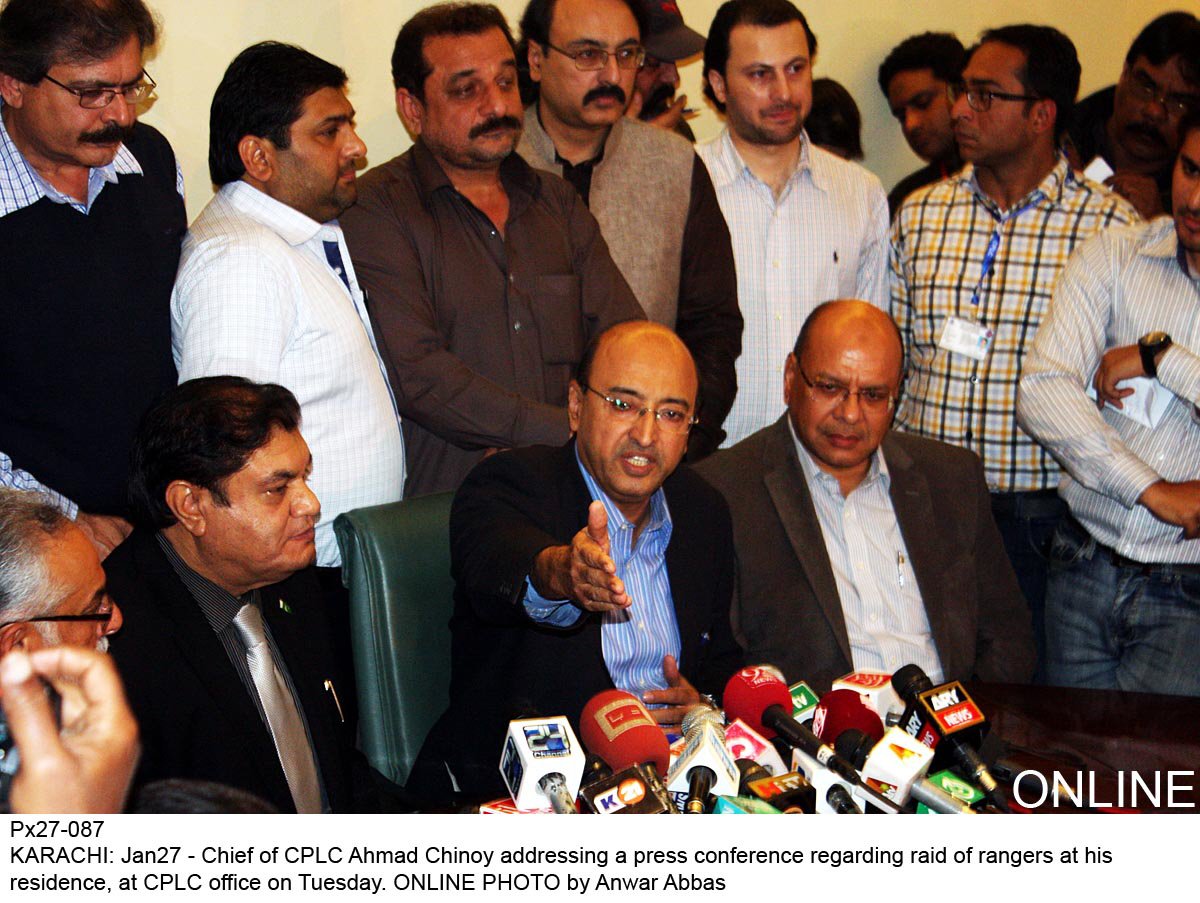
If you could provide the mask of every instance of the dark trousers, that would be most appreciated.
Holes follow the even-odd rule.
[[[1054,489],[1020,492],[997,492],[991,494],[992,511],[1022,592],[1030,608],[1037,655],[1036,683],[1043,683],[1046,654],[1045,601],[1049,570],[1049,548],[1056,529],[1067,513],[1067,507]]]

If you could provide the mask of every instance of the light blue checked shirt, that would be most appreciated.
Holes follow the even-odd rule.
[[[115,184],[122,175],[143,175],[142,167],[127,146],[120,145],[112,162],[102,167],[94,167],[89,171],[88,198],[83,202],[64,194],[45,181],[25,159],[12,140],[0,115],[0,218],[32,205],[44,197],[55,203],[66,204],[86,215],[90,210],[106,184]],[[185,196],[182,171],[176,162],[176,187],[181,197]],[[0,112],[4,106],[0,102]]]
[[[629,609],[605,613],[602,617],[602,652],[614,686],[640,697],[646,690],[667,688],[662,666],[664,656],[670,654],[678,661],[681,645],[665,557],[674,527],[663,490],[659,489],[651,496],[647,520],[640,533],[636,547],[632,544],[636,526],[624,516],[583,465],[576,450],[576,460],[592,499],[602,501],[606,511],[611,552],[619,577],[624,581],[627,593],[633,601]],[[527,583],[525,608],[534,620],[556,627],[570,627],[584,612],[570,601],[545,600]]]
[[[0,450],[0,488],[37,492],[43,494],[49,502],[59,508],[69,517],[73,519],[77,516],[78,508],[75,503],[41,483],[32,475],[22,469],[14,467],[10,457]]]

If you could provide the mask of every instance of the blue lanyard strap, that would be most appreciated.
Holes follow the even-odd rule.
[[[1022,214],[1035,206],[1044,196],[1042,192],[1038,191],[1024,204],[1005,215],[992,214],[997,220],[997,224],[991,236],[983,258],[981,274],[972,293],[971,304],[975,307],[979,306],[981,288],[993,268],[1000,245],[1002,230],[1007,223],[1015,220]]]

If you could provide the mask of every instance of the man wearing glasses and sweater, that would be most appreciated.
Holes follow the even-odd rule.
[[[114,0],[104,3],[69,0],[9,0],[0,16],[0,246],[10,250],[0,282],[0,385],[0,485],[45,490],[95,543],[103,556],[126,537],[125,490],[129,449],[138,418],[153,399],[176,382],[170,347],[169,298],[186,224],[181,178],[170,145],[156,130],[136,122],[139,105],[150,97],[155,84],[143,67],[143,56],[158,37],[153,16],[140,0]]]

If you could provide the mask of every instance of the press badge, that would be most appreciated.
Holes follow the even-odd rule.
[[[964,355],[982,362],[989,352],[994,336],[994,330],[977,322],[952,316],[946,319],[945,325],[938,343],[939,347],[950,352]]]

